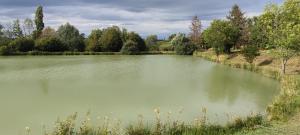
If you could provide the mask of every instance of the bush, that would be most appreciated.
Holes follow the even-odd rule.
[[[172,45],[174,46],[176,54],[183,55],[189,55],[194,54],[192,53],[196,50],[196,46],[190,42],[188,38],[186,38],[184,34],[179,34],[175,36],[171,42]]]
[[[15,51],[24,52],[32,51],[34,48],[34,41],[33,39],[25,38],[19,38],[17,39],[13,40],[15,41],[10,42],[9,46],[11,46]]]
[[[0,49],[0,55],[11,55],[14,51],[12,47],[8,45],[6,46],[1,46]]]
[[[195,50],[196,50],[196,46],[192,43],[191,42],[187,42],[180,45],[176,45],[175,47],[175,50],[176,54],[181,55],[192,55]]]
[[[119,52],[123,45],[123,41],[122,40],[120,31],[118,27],[114,26],[115,27],[110,27],[104,30],[103,33],[103,34],[100,39],[101,50],[103,51],[114,52]]]
[[[243,49],[242,53],[247,62],[251,64],[256,57],[259,56],[259,51],[258,47],[257,47],[253,45],[249,45],[247,46]]]
[[[35,46],[38,51],[52,52],[56,52],[65,51],[66,49],[63,44],[58,38],[53,37],[50,37],[46,38],[42,38],[37,40],[36,42],[36,46]]]
[[[130,40],[126,41],[126,42],[123,46],[121,50],[121,53],[124,54],[133,55],[138,53],[139,52],[138,43],[135,42],[131,40]]]

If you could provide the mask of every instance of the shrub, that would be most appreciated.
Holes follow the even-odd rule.
[[[46,38],[42,38],[37,40],[36,42],[36,46],[35,46],[38,51],[53,52],[57,52],[64,51],[66,50],[63,44],[58,38],[54,37],[50,37]]]
[[[10,46],[16,50],[17,51],[21,52],[25,52],[32,51],[34,47],[34,40],[29,38],[20,38],[16,39],[14,41],[10,42],[9,46]]]
[[[14,51],[12,47],[7,45],[8,46],[1,46],[0,49],[0,55],[11,55]]]
[[[122,55],[123,54],[126,54],[133,55],[138,53],[139,52],[138,43],[135,42],[131,40],[130,40],[126,41],[126,42],[123,46],[121,50]]]
[[[254,60],[258,55],[259,57],[259,51],[258,47],[257,47],[253,45],[249,45],[247,46],[243,49],[242,53],[247,62],[251,64],[251,62],[252,64]]]
[[[176,45],[175,47],[175,50],[176,54],[181,55],[192,55],[195,50],[196,50],[196,46],[192,43],[191,42],[187,42],[180,45]]]
[[[196,50],[196,46],[190,42],[188,38],[186,38],[184,34],[179,34],[175,36],[171,42],[172,45],[174,46],[176,54],[183,55],[189,55],[194,54],[192,53]]]

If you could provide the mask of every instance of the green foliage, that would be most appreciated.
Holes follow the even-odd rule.
[[[94,30],[93,29],[87,40],[87,50],[92,51],[98,52],[101,51],[100,39],[102,35],[103,31],[102,33],[102,30],[98,29]]]
[[[24,52],[32,51],[34,48],[34,40],[29,38],[18,38],[16,39],[11,42],[10,42],[9,46],[11,46],[15,51]]]
[[[61,40],[55,37],[43,37],[45,38],[41,38],[37,40],[35,44],[36,46],[35,45],[36,50],[46,52],[58,52],[65,51],[66,49],[62,42],[61,41]]]
[[[281,90],[280,95],[276,97],[272,104],[267,107],[268,119],[271,120],[286,120],[296,112],[300,109],[300,89],[299,80],[292,76],[284,76],[281,81]]]
[[[102,51],[113,52],[119,52],[123,45],[123,41],[122,40],[120,31],[118,27],[114,26],[115,27],[110,27],[106,29],[103,30],[103,33],[100,39],[101,49]]]
[[[214,20],[211,25],[208,29],[204,31],[203,35],[204,37],[205,43],[209,44],[208,45],[213,47],[217,55],[218,55],[221,53],[225,53],[229,54],[231,51],[231,49],[236,42],[238,38],[238,29],[231,24],[230,22],[221,20]]]
[[[23,33],[20,25],[20,21],[18,19],[14,21],[13,24],[13,32],[12,30],[14,38],[19,38],[23,37]]]
[[[264,13],[260,18],[262,23],[266,29],[266,31],[269,43],[267,44],[273,44],[275,49],[273,52],[274,55],[277,56],[282,59],[282,74],[285,74],[285,66],[288,60],[292,57],[299,54],[298,53],[300,48],[300,4],[299,0],[286,0],[282,6],[278,6],[273,4],[272,5],[268,5]]]
[[[66,45],[67,50],[72,51],[83,51],[85,50],[84,37],[80,34],[78,29],[72,25],[71,25],[68,23],[64,24],[66,25],[62,25],[58,28],[57,33],[58,38],[59,38],[64,45],[65,47]]]
[[[254,45],[248,45],[244,47],[242,51],[242,53],[247,62],[251,64],[256,57],[259,56],[259,51],[258,47],[257,47]]]
[[[38,6],[35,13],[35,21],[34,19],[35,23],[36,29],[33,34],[33,36],[35,39],[39,37],[42,32],[43,28],[44,30],[44,26],[43,17],[44,17],[43,12],[43,8],[42,6]]]
[[[139,51],[145,51],[146,50],[146,46],[145,42],[138,34],[134,32],[130,32],[129,34],[128,32],[127,39],[128,40],[130,40],[136,42],[138,46]]]
[[[121,50],[121,53],[124,54],[133,55],[138,53],[139,51],[139,47],[137,42],[131,40],[127,40],[123,46]]]
[[[10,55],[14,53],[15,51],[11,46],[7,45],[5,46],[0,46],[0,55]]]
[[[176,54],[183,55],[189,55],[193,54],[194,50],[195,52],[196,46],[192,43],[191,43],[189,39],[183,34],[179,34],[181,33],[178,34],[172,39],[171,43],[174,47],[174,49],[176,53]]]

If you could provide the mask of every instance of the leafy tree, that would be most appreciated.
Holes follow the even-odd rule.
[[[139,51],[145,51],[146,50],[146,46],[145,42],[138,34],[134,32],[132,32],[128,33],[127,41],[128,40],[130,40],[135,42],[139,45],[138,46]]]
[[[248,41],[244,41],[248,39],[248,35],[244,35],[244,34],[248,34],[244,31],[245,29],[247,20],[246,19],[244,16],[244,14],[241,10],[239,6],[236,3],[232,8],[227,17],[227,19],[231,22],[234,27],[237,27],[238,31],[238,39],[234,45],[234,46],[238,48],[239,47],[241,46],[246,42]]]
[[[174,47],[176,54],[183,55],[190,55],[194,53],[192,52],[194,52],[196,48],[194,44],[190,42],[190,40],[183,34],[180,33],[178,34],[172,39],[171,43]]]
[[[115,26],[116,27],[110,27],[104,30],[102,35],[100,39],[100,42],[102,51],[108,51],[115,52],[119,52],[123,45],[123,43],[121,35],[119,28]]]
[[[128,33],[127,29],[123,28],[122,27],[121,36],[123,43],[125,43],[128,38]]]
[[[59,38],[55,37],[41,37],[41,38],[37,40],[35,44],[36,44],[35,48],[39,51],[50,52],[58,52],[65,51],[66,49],[65,47]]]
[[[190,30],[191,31],[190,34],[190,38],[192,43],[198,46],[203,48],[203,46],[201,46],[201,26],[202,28],[201,22],[198,17],[199,16],[194,16],[191,23]]]
[[[246,45],[243,49],[242,53],[244,57],[248,63],[252,64],[254,60],[258,55],[259,57],[259,50],[257,46],[253,45]]]
[[[43,8],[42,6],[38,6],[36,10],[35,16],[35,20],[36,30],[34,32],[34,36],[33,36],[35,39],[39,37],[41,35],[43,28],[44,30],[44,26],[43,17],[44,17],[43,12]]]
[[[267,23],[268,30],[269,44],[274,44],[275,50],[273,51],[275,55],[281,58],[282,64],[282,74],[285,74],[286,69],[286,65],[289,59],[294,56],[298,55],[300,47],[300,4],[299,0],[286,0],[283,5],[279,7],[276,5],[269,5],[266,10],[264,14],[262,16],[264,17],[263,20],[266,25]]]
[[[29,38],[24,38],[24,37],[22,38],[18,38],[11,42],[10,42],[9,46],[13,48],[15,51],[24,52],[32,51],[34,48],[34,40]]]
[[[127,40],[123,46],[121,50],[121,53],[130,55],[139,54],[137,53],[141,50],[139,50],[139,46],[137,42],[131,40]]]
[[[13,34],[14,38],[18,38],[23,37],[23,33],[21,27],[20,28],[20,23],[19,19],[18,19],[14,21],[13,24]]]
[[[213,47],[217,55],[218,55],[221,53],[225,53],[229,54],[231,51],[231,49],[236,41],[238,37],[238,31],[230,22],[221,20],[214,20],[211,24],[211,26],[205,31],[203,36],[204,36],[205,43],[206,43]]]
[[[83,51],[85,50],[84,37],[80,34],[78,29],[72,25],[71,25],[68,23],[64,24],[66,25],[62,25],[58,28],[57,33],[58,37],[67,49],[69,51]]]
[[[249,40],[249,44],[257,46],[258,48],[265,49],[269,49],[269,46],[267,46],[268,42],[268,36],[266,32],[266,28],[263,25],[259,17],[255,17],[251,19],[249,26],[249,34],[250,32]]]
[[[97,30],[92,30],[92,31],[87,40],[87,50],[91,51],[95,51],[96,52],[101,51],[100,39],[102,35],[103,31],[99,29],[95,29]]]

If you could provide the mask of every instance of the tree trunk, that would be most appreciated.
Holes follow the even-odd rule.
[[[283,57],[282,61],[282,65],[281,72],[283,76],[286,72],[286,69],[287,59],[284,59]]]

